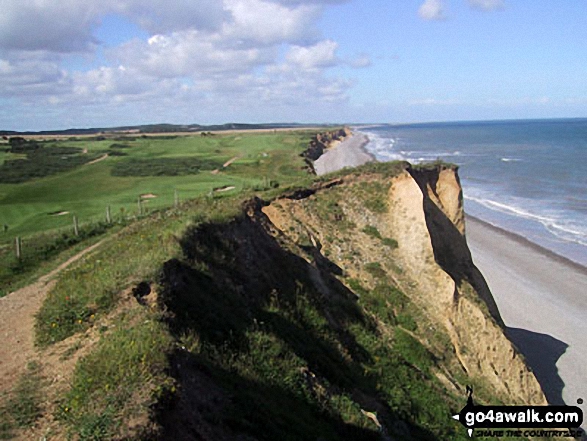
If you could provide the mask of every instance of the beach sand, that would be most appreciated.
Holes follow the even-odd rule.
[[[484,276],[492,292],[506,326],[508,335],[524,355],[537,376],[550,403],[557,404],[577,405],[577,399],[587,400],[587,269],[554,254],[518,236],[471,217],[466,218],[466,237],[475,263]],[[587,414],[587,405],[578,406]]]
[[[583,398],[582,410],[587,416],[587,269],[532,243],[521,237],[495,227],[467,215],[466,233],[467,241],[475,263],[484,276],[492,292],[506,326],[506,331],[509,337],[523,354],[536,375],[550,403],[557,404],[578,405],[577,400]],[[329,150],[313,164],[318,174],[328,173],[347,166],[359,165],[375,159],[362,148],[369,142],[366,136],[357,134]]]
[[[318,176],[339,170],[346,167],[354,167],[375,160],[374,157],[367,153],[363,148],[370,140],[363,134],[353,134],[352,136],[345,139],[339,144],[329,149],[314,162],[314,168]]]

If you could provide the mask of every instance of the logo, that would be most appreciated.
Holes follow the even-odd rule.
[[[559,436],[580,437],[583,431],[579,428],[583,421],[583,412],[578,406],[485,406],[475,405],[473,399],[473,389],[467,385],[466,392],[468,396],[466,405],[460,412],[452,417],[463,425],[467,430],[469,436],[510,436],[552,437]],[[582,404],[583,400],[578,400],[578,404]],[[538,430],[521,430],[523,429],[540,429]]]

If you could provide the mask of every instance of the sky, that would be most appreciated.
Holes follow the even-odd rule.
[[[189,124],[296,122],[307,123],[409,122],[578,117],[587,117],[587,4],[586,0],[271,0],[2,0],[0,19],[0,130],[52,130],[160,123]]]

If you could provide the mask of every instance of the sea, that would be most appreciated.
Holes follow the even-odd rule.
[[[587,119],[554,119],[550,120],[524,120],[406,124],[398,125],[392,124],[358,128],[371,139],[365,148],[380,161],[401,160],[417,163],[441,159],[458,165],[463,192],[466,213],[524,238],[559,255],[587,267]]]

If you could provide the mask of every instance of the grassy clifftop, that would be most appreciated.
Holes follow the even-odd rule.
[[[497,353],[489,362],[499,370],[505,358],[518,355],[505,339],[486,299],[482,299],[465,255],[456,269],[447,264],[448,244],[438,243],[429,228],[444,219],[423,201],[429,198],[459,234],[459,204],[453,200],[455,188],[443,173],[455,170],[439,166],[427,171],[412,170],[406,163],[370,164],[314,182],[289,180],[291,188],[246,189],[239,194],[200,198],[140,219],[107,237],[99,248],[62,272],[37,316],[36,333],[39,358],[34,368],[36,388],[12,390],[9,402],[33,403],[20,413],[5,405],[0,412],[5,418],[4,434],[88,440],[103,439],[317,440],[467,439],[464,429],[449,417],[464,405],[464,385],[474,384],[478,400],[492,402],[541,401],[541,391],[519,358],[514,364],[524,374],[517,379],[505,371],[493,377],[483,365],[488,353]],[[483,325],[486,335],[467,333],[472,320]],[[304,166],[297,150],[290,151],[291,164]],[[481,347],[493,344],[489,339],[499,342],[486,353]]]

